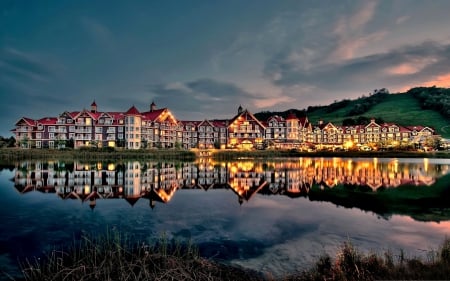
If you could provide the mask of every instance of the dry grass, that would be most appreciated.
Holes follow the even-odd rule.
[[[21,265],[24,280],[63,280],[67,281],[108,280],[130,281],[141,280],[262,280],[261,276],[255,272],[227,265],[216,263],[199,257],[197,248],[189,243],[181,243],[170,241],[163,237],[152,246],[142,243],[136,243],[123,237],[116,233],[110,233],[104,237],[97,239],[90,237],[83,237],[80,242],[75,243],[67,249],[53,250],[41,259],[36,258],[32,261],[26,260]]]
[[[31,261],[26,260],[21,264],[22,268],[23,278],[10,280],[63,280],[67,281],[110,280],[130,281],[139,280],[197,280],[201,281],[224,280],[236,281],[243,280],[277,280],[269,275],[265,276],[257,272],[234,266],[218,263],[199,257],[197,248],[189,243],[183,244],[167,240],[164,236],[152,246],[142,243],[136,243],[129,239],[122,237],[117,233],[109,233],[104,237],[97,239],[86,237],[64,250],[53,250],[44,258]],[[327,255],[322,256],[310,270],[294,273],[292,275],[279,278],[280,281],[309,280],[390,280],[394,279],[409,280],[425,280],[448,279],[450,275],[450,239],[446,239],[439,250],[430,252],[426,261],[415,258],[406,258],[402,251],[398,256],[389,251],[381,255],[373,253],[362,254],[350,243],[344,243],[334,259]]]
[[[406,258],[403,252],[396,256],[391,252],[387,252],[382,256],[372,253],[366,255],[362,254],[349,243],[344,243],[340,250],[334,259],[327,255],[321,257],[314,268],[285,278],[284,281],[305,280],[335,280],[337,281],[376,280],[447,280],[450,276],[450,239],[446,239],[439,250],[430,252],[426,261],[416,258]]]

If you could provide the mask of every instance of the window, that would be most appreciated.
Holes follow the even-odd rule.
[[[49,126],[48,129],[49,132],[55,132],[55,126]]]

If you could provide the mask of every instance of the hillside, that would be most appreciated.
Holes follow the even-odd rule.
[[[327,106],[311,106],[304,110],[295,110],[291,109],[284,112],[274,112],[271,114],[277,114],[284,117],[290,112],[296,113],[298,117],[302,116],[306,114],[310,122],[316,123],[320,120],[327,122],[331,122],[337,125],[347,124],[364,123],[371,118],[376,118],[377,122],[392,122],[403,126],[420,125],[432,127],[441,135],[446,138],[450,138],[450,119],[442,114],[443,110],[429,109],[423,109],[423,101],[415,97],[415,89],[425,89],[426,95],[428,90],[437,88],[416,88],[404,93],[393,94],[383,93],[375,94],[371,96],[359,98],[355,100],[345,100],[333,103]],[[261,120],[266,120],[270,112],[261,112],[254,115]],[[438,100],[443,104],[441,107],[447,108],[446,100]],[[448,95],[446,92],[441,95]]]

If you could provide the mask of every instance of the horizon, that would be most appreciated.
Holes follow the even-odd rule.
[[[352,100],[382,88],[388,89],[390,93],[400,93],[414,87],[425,86],[450,87],[450,37],[448,12],[450,2],[443,0],[428,2],[411,0],[389,1],[344,1],[337,5],[332,1],[257,1],[237,1],[215,2],[196,0],[192,1],[114,2],[105,5],[99,1],[52,1],[43,4],[25,1],[5,1],[0,4],[0,90],[2,95],[0,136],[9,137],[16,121],[23,117],[38,119],[45,117],[56,117],[64,111],[80,111],[87,108],[95,100],[101,112],[124,111],[135,105],[140,111],[154,101],[159,108],[169,108],[179,120],[223,119],[232,117],[239,105],[253,113],[265,111],[306,110],[308,106],[321,106],[345,99]]]

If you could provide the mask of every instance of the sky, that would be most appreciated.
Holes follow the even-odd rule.
[[[433,86],[450,87],[450,0],[423,1],[415,0],[356,1],[256,0],[223,0],[85,1],[48,0],[44,1],[2,0],[0,6],[0,136],[10,136],[15,123],[22,117],[37,119],[49,116],[55,117],[65,111],[78,111],[89,108],[94,99],[100,111],[127,111],[133,104],[141,111],[147,111],[151,102],[155,102],[158,108],[169,108],[176,118],[182,120],[199,120],[219,118],[232,118],[240,105],[254,113],[262,111],[283,111],[294,108],[303,109],[313,105],[327,105],[335,101],[360,97],[381,88],[386,88],[392,93],[403,92],[415,86]]]

